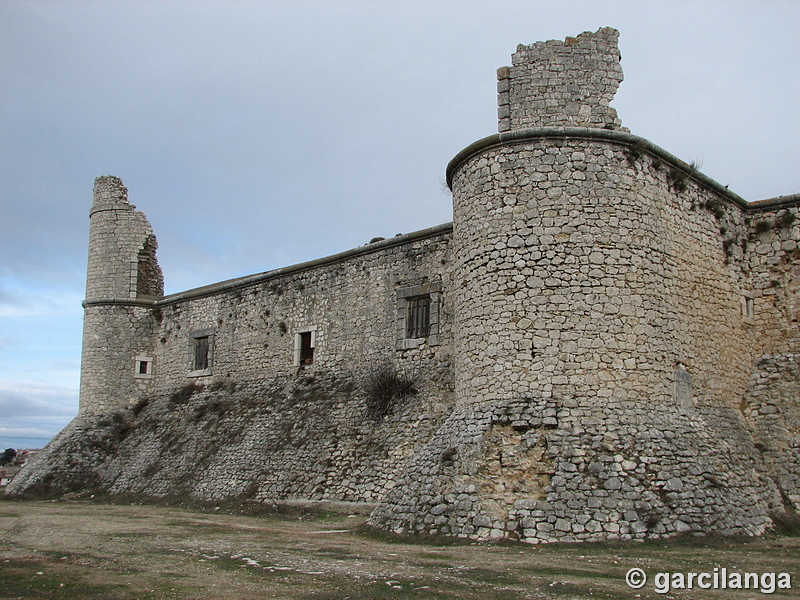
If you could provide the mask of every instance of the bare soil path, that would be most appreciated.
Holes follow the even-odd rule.
[[[252,600],[268,598],[311,600],[456,598],[464,600],[668,598],[701,599],[800,598],[800,538],[721,539],[698,538],[642,543],[563,544],[535,547],[520,544],[482,545],[421,538],[400,538],[372,533],[364,527],[365,516],[295,510],[287,514],[240,515],[223,509],[204,511],[156,505],[123,505],[74,502],[0,501],[0,599],[117,600]],[[667,593],[657,593],[654,580],[659,572],[716,572],[790,573],[792,589],[778,589],[767,595],[759,589],[733,590],[673,589]],[[647,584],[636,591],[625,583],[626,572],[638,566],[649,576]]]

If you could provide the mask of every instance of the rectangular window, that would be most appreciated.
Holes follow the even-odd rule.
[[[294,361],[294,366],[300,366],[313,364],[314,360],[315,348],[317,344],[317,327],[313,326],[300,331],[295,334]]]
[[[210,340],[209,336],[200,337],[194,338],[194,370],[204,370],[209,368],[209,360]]]
[[[300,332],[300,363],[304,365],[313,363],[314,348],[312,344],[312,332]]]
[[[441,302],[442,294],[440,281],[425,281],[413,285],[399,287],[396,292],[397,330],[396,350],[401,351],[420,347],[424,345],[437,347],[440,343]]]
[[[409,339],[423,338],[428,336],[430,325],[430,308],[431,300],[430,296],[420,296],[422,297],[411,298],[407,300],[407,330],[406,337]]]
[[[190,333],[190,340],[188,362],[189,376],[194,377],[211,375],[214,362],[215,337],[214,328],[205,328],[207,329],[196,330]]]
[[[153,361],[152,357],[139,355],[135,357],[134,377],[140,379],[147,379],[152,377],[153,371]]]

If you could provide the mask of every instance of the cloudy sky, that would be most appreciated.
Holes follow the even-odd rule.
[[[168,293],[296,263],[356,247],[376,236],[388,237],[451,221],[451,201],[443,185],[446,163],[464,146],[496,131],[496,69],[509,63],[517,44],[567,37],[608,25],[619,29],[625,79],[613,103],[626,127],[684,159],[702,162],[702,171],[750,201],[800,192],[800,59],[798,2],[501,2],[132,1],[1,1],[0,10],[0,437],[50,438],[76,414],[89,210],[94,177],[108,173],[122,177],[132,202],[147,215],[155,230]]]

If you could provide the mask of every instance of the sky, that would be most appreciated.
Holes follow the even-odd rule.
[[[686,161],[701,163],[701,171],[750,201],[800,193],[800,44],[800,2],[642,1],[631,2],[391,1],[354,2],[149,0],[2,0],[0,12],[0,441],[24,438],[29,445],[43,445],[77,414],[85,269],[93,180],[99,175],[118,175],[128,187],[130,201],[148,216],[159,242],[158,257],[169,293],[318,258],[359,246],[376,237],[412,232],[452,220],[452,204],[443,179],[447,162],[465,146],[496,131],[496,69],[509,64],[517,45],[563,38],[607,26],[618,28],[625,79],[612,103],[626,127]]]

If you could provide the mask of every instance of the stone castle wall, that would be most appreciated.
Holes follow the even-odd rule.
[[[760,393],[781,406],[766,407],[767,421],[780,432],[768,436],[781,448],[771,460],[780,483],[763,476],[765,458],[754,443],[752,416],[741,410],[755,366],[774,343],[786,344],[787,332],[775,333],[775,328],[797,328],[753,292],[753,272],[759,265],[784,264],[798,234],[794,206],[775,213],[770,233],[755,233],[758,223],[737,198],[693,172],[691,167],[630,134],[536,128],[485,139],[451,164],[455,224],[453,246],[460,285],[455,291],[456,395],[460,410],[440,431],[424,465],[413,467],[373,515],[374,524],[398,531],[428,531],[480,537],[514,537],[533,542],[671,535],[686,531],[763,532],[787,493],[796,494],[796,465],[797,387],[785,364],[762,387],[778,381],[785,389]],[[437,464],[431,457],[446,454],[455,459]]]
[[[245,497],[266,501],[294,498],[343,501],[376,502],[391,488],[405,461],[428,439],[453,403],[452,342],[452,295],[442,291],[452,289],[451,225],[443,226],[371,244],[337,256],[157,299],[141,297],[131,300],[87,300],[84,335],[99,342],[85,345],[83,375],[94,395],[106,399],[100,410],[96,402],[83,406],[74,424],[51,445],[62,479],[59,485],[49,481],[50,469],[24,475],[15,484],[33,489],[72,491],[88,485],[114,493],[140,493],[159,496],[186,495],[205,500]],[[414,382],[412,393],[393,397],[383,415],[370,405],[370,390],[377,376],[387,372]],[[431,296],[430,333],[425,339],[409,339],[404,307],[410,297]],[[311,364],[298,364],[297,339],[302,332],[313,332],[314,350]],[[207,369],[196,369],[193,343],[199,336],[211,338]]]
[[[622,79],[616,31],[606,28],[574,38],[519,47],[511,65],[498,70],[499,133],[474,143],[452,159],[447,176],[454,198],[454,223],[357,248],[337,256],[164,297],[152,231],[116,178],[99,178],[93,207],[80,416],[48,447],[47,457],[16,477],[10,492],[92,489],[158,495],[189,495],[209,501],[232,497],[272,501],[305,498],[377,503],[369,522],[384,529],[532,542],[661,537],[689,531],[759,534],[771,527],[773,513],[800,508],[800,409],[797,362],[800,357],[800,196],[750,204],[659,147],[626,131],[609,103]],[[408,321],[424,299],[426,331],[411,335]]]
[[[755,208],[667,152],[626,132],[608,103],[622,78],[614,30],[600,32],[519,48],[511,66],[498,70],[499,134],[474,143],[451,161],[447,177],[454,195],[455,325],[456,410],[373,514],[372,524],[395,531],[426,531],[482,538],[515,538],[534,543],[586,539],[659,537],[689,531],[761,534],[771,523],[771,514],[796,505],[798,432],[795,354],[767,355],[776,346],[797,350],[796,289],[797,197]],[[765,448],[753,435],[772,440]]]

